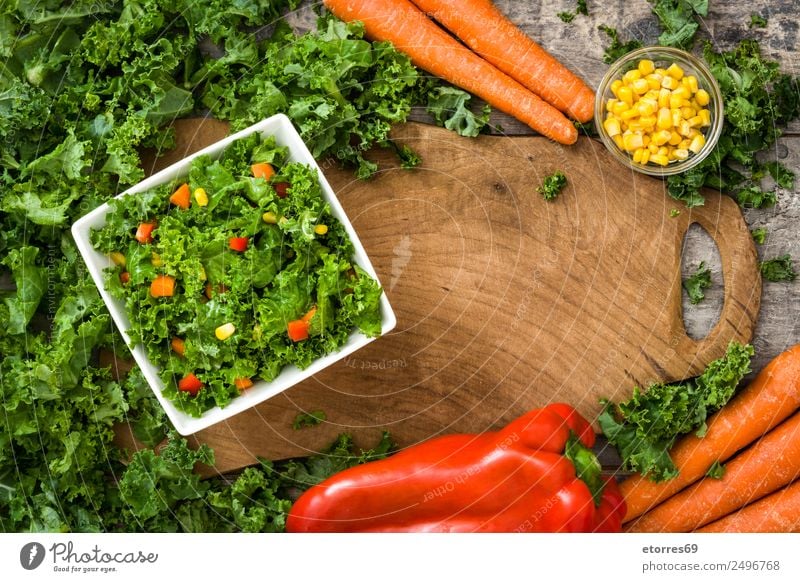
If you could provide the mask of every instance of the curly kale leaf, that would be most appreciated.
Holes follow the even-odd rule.
[[[701,437],[705,434],[707,417],[725,405],[733,395],[740,381],[750,370],[750,361],[753,354],[753,347],[731,342],[724,357],[710,363],[704,372],[696,378],[672,384],[653,384],[644,391],[636,388],[630,400],[617,404],[604,401],[604,409],[599,419],[601,429],[611,444],[617,447],[626,468],[636,471],[655,481],[663,481],[674,477],[679,473],[669,455],[669,450],[679,436],[691,432]]]

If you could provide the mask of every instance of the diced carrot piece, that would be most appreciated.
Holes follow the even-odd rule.
[[[129,272],[125,271],[122,271],[119,276],[120,280],[123,285],[127,285],[130,281],[130,276]]]
[[[307,323],[311,321],[311,320],[315,315],[317,311],[317,306],[313,306],[301,319],[301,320]]]
[[[251,170],[255,178],[262,178],[267,180],[273,176],[275,172],[272,166],[268,163],[258,163],[251,166]]]
[[[181,338],[177,337],[173,337],[171,341],[171,346],[172,350],[180,356],[183,357],[185,353],[185,341]]]
[[[148,244],[153,242],[152,234],[153,230],[156,228],[156,224],[153,222],[145,222],[140,224],[139,225],[135,235],[135,239],[142,244]]]
[[[189,209],[191,192],[188,184],[184,183],[171,195],[169,199],[171,203],[184,210]]]
[[[229,240],[229,247],[233,250],[239,252],[244,252],[247,248],[249,241],[249,237],[231,237]]]
[[[244,390],[249,388],[253,386],[253,381],[249,378],[238,378],[234,380],[234,386],[240,390]]]
[[[153,297],[170,297],[174,295],[175,283],[175,278],[168,275],[158,275],[152,282],[150,288],[150,292]]]

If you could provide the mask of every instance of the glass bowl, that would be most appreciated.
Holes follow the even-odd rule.
[[[596,93],[594,118],[596,128],[604,144],[614,157],[625,165],[636,171],[653,176],[668,176],[684,172],[696,166],[712,152],[721,134],[724,116],[723,109],[723,101],[719,86],[705,63],[696,57],[684,51],[668,47],[655,46],[638,49],[627,54],[612,64],[602,80]],[[649,162],[645,164],[634,161],[632,154],[620,148],[608,133],[603,123],[606,118],[606,105],[608,100],[615,97],[610,86],[614,81],[621,78],[628,71],[637,67],[637,63],[645,58],[653,61],[656,69],[661,68],[666,69],[674,62],[684,71],[685,75],[694,75],[697,79],[699,88],[706,90],[710,98],[707,107],[711,114],[710,125],[697,128],[704,135],[705,143],[698,153],[690,153],[686,159],[670,161],[668,165],[664,166]]]

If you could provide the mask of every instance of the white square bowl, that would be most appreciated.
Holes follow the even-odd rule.
[[[368,337],[355,330],[339,350],[315,360],[308,368],[301,370],[292,365],[286,366],[272,382],[260,381],[234,399],[224,408],[216,407],[207,411],[200,417],[193,417],[180,410],[162,394],[163,385],[158,375],[158,369],[149,360],[142,344],[132,347],[128,333],[130,322],[123,302],[115,298],[105,289],[104,270],[112,265],[110,258],[94,249],[90,241],[91,230],[104,227],[110,204],[104,204],[76,221],[71,229],[78,248],[103,299],[132,354],[166,413],[180,434],[189,435],[229,418],[274,396],[317,373],[376,339]],[[325,177],[288,117],[280,114],[264,120],[199,151],[162,170],[122,193],[117,198],[134,195],[187,175],[192,161],[203,154],[215,159],[234,141],[254,133],[275,136],[278,145],[289,147],[289,161],[303,163],[316,169],[324,198],[330,206],[332,213],[343,225],[353,244],[355,262],[377,281],[376,273],[353,227]],[[381,336],[395,328],[396,318],[384,291],[380,299],[382,322]]]

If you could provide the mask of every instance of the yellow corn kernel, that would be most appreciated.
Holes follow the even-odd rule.
[[[667,142],[672,146],[677,146],[682,141],[682,137],[675,131],[671,131],[671,136],[669,141]]]
[[[669,109],[665,107],[659,108],[657,119],[657,125],[658,129],[669,129],[673,127],[671,113]]]
[[[673,91],[672,95],[673,97],[677,96],[683,99],[688,99],[692,96],[690,91],[685,87],[681,85]]]
[[[653,90],[652,88],[641,98],[643,99],[652,100],[657,106],[660,89],[660,80],[659,82],[659,86]]]
[[[613,106],[611,112],[615,115],[619,116],[630,108],[628,104],[622,101],[617,101]]]
[[[618,99],[624,102],[629,106],[633,106],[633,92],[631,88],[626,86],[623,86],[618,89],[617,95]]]
[[[646,134],[643,134],[642,138],[643,142],[643,146],[646,148],[651,143],[651,139],[650,135]]]
[[[619,89],[623,86],[623,82],[619,79],[616,79],[611,83],[610,88],[613,94],[618,97],[618,93]]]
[[[692,108],[688,106],[684,106],[682,107],[681,108],[681,114],[682,118],[687,120],[692,118],[692,117],[696,116],[697,112]]]
[[[324,235],[328,232],[328,228],[327,225],[321,224],[315,226],[314,231],[317,235]]]
[[[612,98],[607,101],[606,106],[605,108],[607,112],[613,112],[613,109],[614,105],[619,101],[615,98]]]
[[[709,96],[708,92],[703,89],[699,89],[695,94],[695,98],[697,102],[700,106],[704,107],[709,104],[710,100],[710,96]]]
[[[703,125],[703,119],[700,115],[696,115],[688,120],[689,123],[691,127],[695,128],[699,127]]]
[[[633,69],[628,71],[624,74],[622,79],[624,83],[629,85],[633,83],[633,82],[642,78],[642,73],[635,69]]]
[[[698,115],[701,117],[703,126],[707,126],[711,125],[711,115],[710,110],[706,109],[701,109]]]
[[[669,90],[673,90],[677,88],[680,84],[678,80],[671,76],[666,76],[662,79],[661,86]]]
[[[220,326],[215,329],[215,335],[219,341],[223,341],[227,339],[232,336],[236,329],[233,323],[227,323]]]
[[[126,266],[126,259],[124,255],[120,252],[111,252],[109,256],[112,261],[115,265],[122,266]]]
[[[687,120],[682,120],[679,125],[678,130],[679,134],[685,137],[689,137],[692,129]]]
[[[660,108],[664,108],[669,107],[669,103],[670,91],[665,88],[661,88],[659,92],[658,104]]]
[[[673,127],[679,127],[681,122],[683,118],[679,109],[671,109],[672,123]]]
[[[651,154],[651,153],[648,149],[644,149],[642,154],[640,163],[643,164],[647,164],[650,158]]]
[[[639,119],[639,123],[644,129],[652,131],[655,128],[657,120],[655,116],[649,115],[651,116],[644,116]]]
[[[152,266],[157,268],[163,266],[163,262],[161,258],[157,253],[153,252],[151,255],[151,262]]]
[[[650,90],[659,90],[661,87],[661,77],[656,75],[648,75],[646,79],[648,86]]]
[[[693,138],[691,143],[688,148],[692,153],[698,154],[705,144],[705,139],[703,135],[699,134]]]
[[[200,187],[195,189],[193,195],[197,205],[203,207],[208,205],[209,199],[207,194],[204,188]]]
[[[698,135],[702,135],[702,134],[698,129],[694,128],[691,128],[689,132],[688,139],[692,139]]]
[[[656,110],[651,101],[642,99],[637,103],[635,107],[639,114],[644,117],[653,115]]]
[[[680,143],[676,146],[678,150],[679,149],[686,149],[688,150],[690,143],[691,145],[691,140],[687,138],[688,139],[682,139]]]
[[[637,133],[634,133],[624,136],[623,141],[625,151],[634,151],[637,149],[644,147],[642,135]]]
[[[666,69],[666,74],[675,79],[679,81],[683,78],[685,73],[681,67],[677,63],[673,63]]]
[[[639,120],[632,120],[627,124],[626,128],[632,132],[639,132],[643,131],[644,127],[640,122]]]
[[[277,217],[274,212],[268,211],[262,214],[262,221],[268,224],[276,224],[277,222]]]
[[[647,150],[641,148],[634,151],[632,158],[635,163],[641,163],[642,156],[643,152],[647,151]]]
[[[655,71],[655,66],[653,61],[648,59],[643,59],[638,62],[637,68],[641,75],[645,76],[651,74]]]
[[[621,135],[612,136],[612,138],[619,149],[623,150],[624,146],[623,139]]]
[[[672,132],[668,130],[660,130],[652,135],[652,142],[658,146],[662,146],[668,142],[671,138]]]
[[[662,156],[668,158],[669,154],[669,148],[665,146],[661,146],[663,147],[659,147],[656,155]]]
[[[689,153],[688,150],[684,149],[675,149],[673,152],[674,159],[682,161],[685,160],[689,157]]]
[[[622,113],[619,117],[623,121],[628,121],[637,117],[640,115],[636,108],[630,108]]]
[[[200,281],[205,282],[207,279],[207,275],[205,270],[203,266],[201,264],[200,268],[199,277]]]
[[[631,86],[635,93],[639,95],[645,94],[650,88],[648,81],[640,78],[632,82]]]
[[[667,156],[658,154],[654,154],[650,156],[649,161],[656,164],[663,166],[667,166],[669,164],[669,160]]]
[[[672,109],[680,109],[682,105],[683,101],[683,99],[679,97],[674,95],[674,93],[670,95],[669,100],[669,107]]]
[[[650,143],[647,147],[648,151],[652,154],[656,154],[658,151],[658,147],[656,144],[652,143]]]
[[[689,75],[684,79],[687,79],[689,88],[692,94],[698,93],[699,88],[698,79],[693,75]]]
[[[606,132],[612,138],[617,135],[621,134],[620,122],[617,118],[611,117],[605,121],[603,125]]]

